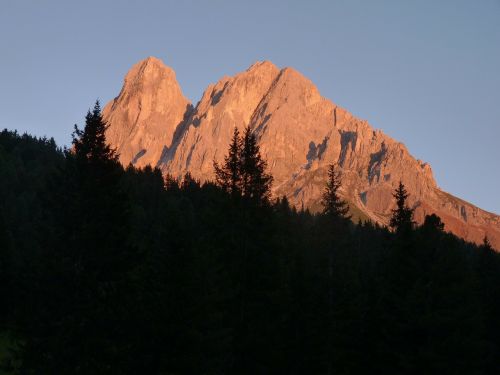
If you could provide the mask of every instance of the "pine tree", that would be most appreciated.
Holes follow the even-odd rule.
[[[224,159],[224,163],[221,167],[214,160],[214,166],[216,182],[221,188],[233,197],[237,197],[241,196],[241,166],[242,140],[237,129],[235,126],[228,154]]]
[[[241,163],[242,195],[246,199],[260,204],[269,202],[273,178],[270,174],[266,173],[267,166],[267,162],[262,158],[256,137],[251,131],[249,127],[247,127],[244,132],[242,150],[240,159]]]
[[[398,187],[395,191],[393,196],[396,200],[396,208],[392,210],[392,216],[390,220],[390,227],[394,229],[397,232],[405,232],[412,229],[414,223],[413,220],[413,214],[414,210],[407,205],[407,199],[409,195],[406,190],[404,184],[400,181]]]
[[[328,168],[328,179],[326,187],[324,192],[322,196],[323,214],[332,218],[339,219],[349,219],[352,217],[348,214],[349,210],[349,207],[346,201],[340,198],[339,194],[339,190],[341,186],[341,172],[337,170],[334,164],[330,164]]]
[[[86,123],[84,129],[80,130],[76,124],[72,135],[74,151],[78,159],[85,159],[92,162],[100,161],[101,162],[111,161],[115,162],[119,159],[116,151],[109,146],[106,141],[106,137],[105,133],[108,127],[102,117],[100,105],[99,101],[97,100],[92,111],[89,110],[86,116]]]

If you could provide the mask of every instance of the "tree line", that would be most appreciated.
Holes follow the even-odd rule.
[[[417,374],[498,374],[500,369],[500,259],[487,240],[479,247],[446,232],[438,216],[427,216],[424,223],[417,227],[407,203],[408,194],[401,182],[394,194],[396,205],[388,228],[370,222],[352,223],[347,202],[340,197],[341,173],[331,164],[319,214],[291,207],[285,197],[271,198],[272,179],[253,133],[247,128],[241,136],[236,128],[223,163],[214,163],[215,181],[201,183],[188,174],[179,180],[151,168],[122,167],[114,150],[107,145],[100,105],[87,113],[84,129],[74,128],[72,149],[59,149],[53,140],[5,131],[0,132],[0,301],[0,357],[5,374],[355,374],[378,373]]]

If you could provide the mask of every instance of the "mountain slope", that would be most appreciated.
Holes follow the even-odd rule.
[[[196,107],[192,108],[181,92],[173,71],[156,59],[149,58],[133,67],[127,75],[122,91],[103,111],[109,124],[108,139],[120,152],[122,163],[140,166],[151,164],[176,177],[181,177],[187,172],[203,181],[213,179],[213,161],[222,161],[234,127],[241,129],[249,125],[259,140],[262,152],[274,177],[273,194],[286,195],[294,205],[314,209],[318,207],[326,179],[327,164],[336,163],[343,169],[343,195],[353,205],[353,209],[382,224],[387,224],[393,204],[392,192],[401,179],[410,193],[410,202],[415,208],[415,219],[421,223],[426,214],[437,213],[443,220],[447,229],[470,241],[480,242],[486,234],[496,248],[500,248],[500,218],[438,189],[428,164],[414,158],[403,145],[321,96],[314,84],[292,68],[280,69],[270,62],[259,62],[233,77],[224,77],[217,83],[208,87]]]

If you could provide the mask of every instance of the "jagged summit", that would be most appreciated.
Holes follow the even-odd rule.
[[[123,164],[133,163],[137,166],[154,165],[158,162],[163,151],[163,147],[170,145],[176,128],[183,120],[186,113],[190,108],[190,101],[184,97],[173,70],[156,57],[149,57],[133,66],[127,74],[120,95],[104,107],[103,114],[105,119],[110,125],[107,136],[109,140],[117,149],[120,155],[120,159]]]
[[[138,63],[140,64],[155,64],[161,66],[165,66],[165,65],[162,60],[156,57],[152,56],[149,56]]]
[[[166,79],[174,81],[176,84],[176,75],[174,70],[163,63],[160,59],[153,57],[149,57],[134,65],[125,76],[124,83],[124,87],[130,88],[150,84],[156,84],[157,79]]]
[[[248,67],[245,72],[250,72],[271,70],[276,71],[276,70],[280,70],[277,66],[270,61],[266,60],[262,61],[257,61]]]
[[[401,179],[411,195],[411,203],[415,208],[417,222],[422,222],[426,214],[437,213],[443,220],[447,229],[468,240],[481,242],[486,233],[495,247],[500,248],[500,218],[446,193],[438,188],[429,165],[413,157],[402,143],[396,141],[322,96],[311,81],[293,68],[280,68],[268,61],[256,62],[246,70],[231,77],[226,76],[207,88],[194,109],[184,97],[172,70],[156,58],[150,57],[133,66],[127,75],[120,95],[104,108],[105,119],[109,122],[108,138],[121,154],[120,159],[123,164],[133,163],[138,166],[153,165],[176,177],[182,177],[187,171],[202,181],[213,179],[213,161],[222,161],[228,147],[234,127],[242,129],[248,125],[255,132],[274,179],[273,195],[286,195],[292,204],[317,210],[326,179],[327,168],[330,163],[336,163],[342,168],[343,178],[342,193],[358,216],[387,225],[393,203],[392,192]]]

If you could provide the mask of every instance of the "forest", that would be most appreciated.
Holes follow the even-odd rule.
[[[471,244],[447,232],[439,217],[430,214],[421,226],[414,223],[403,183],[394,192],[395,207],[389,227],[351,220],[348,204],[338,194],[343,177],[333,164],[330,168],[320,213],[291,207],[285,197],[271,197],[272,179],[260,154],[257,141],[248,128],[240,135],[236,129],[223,164],[214,163],[215,181],[202,183],[187,174],[180,180],[164,175],[156,168],[121,167],[116,153],[107,143],[99,102],[87,115],[83,130],[75,126],[72,146],[64,150],[52,140],[6,130],[0,131],[0,356],[2,374],[500,374],[500,257],[485,238],[483,245]]]

